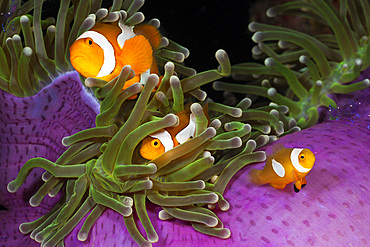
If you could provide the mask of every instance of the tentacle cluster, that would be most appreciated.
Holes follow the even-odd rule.
[[[350,84],[345,84],[359,77],[360,72],[370,66],[370,20],[368,15],[370,8],[368,1],[364,0],[346,1],[340,1],[340,7],[337,11],[328,1],[310,0],[308,1],[293,1],[268,9],[267,16],[272,17],[282,14],[289,14],[298,15],[321,24],[322,30],[329,30],[323,27],[329,27],[332,33],[325,33],[313,36],[287,28],[253,22],[249,26],[250,31],[255,32],[252,38],[259,45],[252,49],[254,57],[260,59],[264,59],[264,65],[257,63],[246,63],[238,64],[232,67],[232,73],[235,79],[248,80],[253,81],[247,85],[230,84],[222,82],[214,82],[214,90],[220,90],[257,95],[267,98],[275,103],[289,107],[290,116],[295,118],[301,128],[306,128],[315,124],[319,118],[318,107],[323,106],[336,108],[336,102],[329,96],[334,93],[342,94],[368,88],[370,84],[368,79]]]
[[[229,181],[235,173],[247,164],[265,160],[264,152],[253,152],[256,147],[267,143],[270,139],[265,135],[256,136],[256,140],[251,139],[251,125],[230,120],[241,117],[243,110],[209,102],[210,109],[225,113],[213,118],[209,126],[202,105],[194,102],[191,106],[191,111],[196,117],[197,132],[195,137],[151,161],[144,160],[138,153],[138,147],[142,139],[155,131],[178,124],[178,118],[171,113],[183,109],[184,95],[206,81],[218,76],[227,75],[230,71],[230,64],[225,51],[218,51],[216,55],[221,68],[192,76],[180,81],[174,74],[174,66],[169,62],[165,67],[165,76],[154,96],[152,92],[159,80],[158,75],[151,75],[136,101],[121,100],[139,91],[142,87],[135,84],[123,91],[121,85],[129,78],[131,71],[129,66],[124,67],[116,83],[102,102],[102,106],[111,102],[104,110],[114,105],[122,110],[133,106],[131,111],[120,111],[116,114],[108,115],[103,111],[98,115],[97,120],[102,119],[99,126],[79,132],[63,139],[62,144],[70,146],[55,163],[42,158],[34,158],[25,163],[16,179],[8,184],[8,189],[11,193],[17,191],[33,168],[42,166],[46,171],[43,177],[45,183],[30,200],[31,206],[37,206],[47,194],[54,195],[61,189],[65,190],[65,195],[55,208],[46,215],[33,222],[21,224],[20,229],[23,233],[31,233],[31,237],[45,246],[53,246],[59,243],[82,218],[91,211],[78,235],[78,239],[82,241],[86,240],[91,226],[107,207],[122,214],[125,223],[131,235],[139,245],[144,246],[157,241],[158,236],[149,219],[145,207],[146,199],[162,207],[158,217],[164,221],[173,217],[192,222],[194,229],[207,234],[223,238],[230,237],[230,231],[224,228],[222,223],[212,211],[203,207],[204,204],[213,209],[217,203],[222,210],[227,210],[229,205],[222,195]],[[133,219],[133,206],[146,231],[146,240],[139,232]],[[272,115],[267,119],[276,123],[276,132],[283,133],[281,123]],[[222,156],[222,152],[231,149],[237,149],[234,155]],[[249,108],[251,101],[246,99],[239,106],[243,109]],[[160,89],[165,89],[166,94]]]
[[[94,26],[96,22],[116,22],[120,17],[125,24],[131,26],[141,23],[144,19],[144,15],[138,11],[145,2],[141,0],[115,0],[110,10],[100,8],[102,1],[73,1],[69,0],[61,1],[57,19],[50,17],[45,20],[41,20],[42,6],[42,0],[32,0],[22,4],[17,2],[16,11],[9,16],[4,27],[5,31],[0,33],[0,89],[20,97],[33,96],[60,75],[73,69],[69,60],[69,47],[76,39],[82,33]],[[163,68],[164,62],[173,61],[176,65],[176,70],[180,73],[186,75],[194,75],[196,71],[180,64],[190,54],[187,49],[166,38],[162,38],[160,46],[156,53],[156,58],[159,66]],[[149,22],[159,28],[160,23],[156,18]],[[7,1],[1,1],[0,5],[2,9],[7,7]],[[27,14],[33,9],[33,15]],[[85,82],[85,78],[81,77],[81,81]]]
[[[30,198],[30,205],[37,207],[45,196],[54,196],[61,190],[64,196],[49,213],[34,221],[21,224],[20,231],[46,246],[63,245],[63,238],[88,214],[78,235],[80,241],[87,240],[91,227],[106,209],[111,209],[121,214],[131,236],[141,246],[149,246],[158,240],[158,236],[148,216],[146,208],[147,200],[162,207],[159,218],[165,220],[175,218],[190,222],[196,231],[222,238],[229,238],[230,232],[211,209],[218,205],[221,210],[228,210],[230,205],[223,196],[226,186],[235,173],[248,164],[265,160],[265,152],[255,150],[284,133],[284,125],[291,125],[291,131],[295,130],[294,123],[288,123],[284,115],[288,108],[274,104],[250,110],[251,100],[247,98],[234,107],[212,102],[202,103],[207,95],[199,86],[231,74],[231,66],[226,52],[222,50],[215,52],[220,68],[196,74],[194,70],[181,64],[189,54],[187,49],[163,37],[162,46],[155,55],[163,76],[160,86],[154,91],[159,81],[158,75],[150,75],[145,86],[137,83],[122,91],[123,84],[133,76],[130,66],[125,66],[118,77],[109,82],[90,78],[80,78],[101,102],[100,114],[96,116],[96,127],[79,132],[62,140],[67,149],[55,163],[43,158],[35,158],[26,162],[17,176],[7,187],[9,192],[18,191],[34,167],[40,167],[46,170],[43,176],[44,183],[35,195]],[[60,73],[71,69],[68,58],[68,47],[80,33],[92,27],[96,21],[115,21],[121,17],[127,25],[134,25],[144,20],[143,14],[137,12],[144,2],[139,0],[114,1],[110,11],[99,9],[99,1],[79,1],[77,5],[70,5],[70,1],[61,1],[60,11],[55,26],[49,26],[42,38],[41,0],[34,0],[33,34],[30,25],[31,17],[23,15],[18,22],[21,27],[16,28],[16,34],[6,39],[7,49],[2,49],[5,58],[12,61],[9,73],[20,63],[16,50],[22,51],[22,44],[17,36],[21,29],[25,38],[25,49],[31,51],[27,67],[31,83],[29,88],[23,87],[20,77],[3,77],[2,89],[22,97],[34,94]],[[178,125],[179,119],[174,113],[184,110],[184,104],[191,104],[190,110],[196,117],[196,136],[149,162],[139,155],[140,142],[148,135],[161,129]],[[145,230],[145,237],[138,231],[133,214],[137,215]],[[207,105],[209,110],[210,122],[205,113]],[[159,26],[158,20],[152,20],[152,24]],[[128,100],[135,95],[140,95],[134,100]],[[178,74],[184,75],[184,79],[179,79]],[[73,21],[71,31],[67,27]]]

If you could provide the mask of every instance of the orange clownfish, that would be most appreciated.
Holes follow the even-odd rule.
[[[276,144],[273,148],[273,154],[267,158],[265,166],[263,170],[252,169],[248,175],[250,180],[255,184],[264,184],[269,183],[273,187],[277,189],[283,189],[288,184],[294,182],[294,188],[295,192],[299,192],[307,183],[305,177],[311,170],[315,162],[315,156],[312,151],[306,148],[286,148],[281,144]]]
[[[159,48],[161,36],[157,28],[149,24],[143,24],[133,27],[126,26],[121,21],[109,23],[97,23],[88,31],[79,36],[73,44],[69,47],[71,64],[83,77],[91,77],[109,81],[119,75],[124,66],[129,65],[135,72],[135,77],[126,82],[123,88],[124,90],[133,84],[138,82],[145,84],[148,77],[152,72],[158,74],[157,65],[153,56],[153,51]]]
[[[180,112],[176,114],[179,118],[179,122],[178,126],[173,127],[169,127],[151,134],[143,139],[140,150],[140,153],[142,157],[149,160],[153,160],[162,154],[183,143],[194,137],[196,132],[196,120],[195,115],[187,110]]]

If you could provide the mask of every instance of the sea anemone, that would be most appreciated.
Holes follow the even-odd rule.
[[[31,235],[27,239],[4,220],[1,240],[7,245],[16,245],[20,242],[34,245],[40,242],[42,246],[129,245],[135,242],[141,246],[177,246],[212,245],[216,244],[229,245],[309,245],[367,244],[368,229],[357,226],[370,224],[364,216],[369,204],[366,195],[368,179],[362,175],[365,169],[366,153],[359,147],[368,137],[366,130],[369,123],[368,93],[352,98],[359,108],[349,114],[350,119],[339,117],[339,121],[329,121],[303,131],[297,130],[313,125],[318,119],[317,107],[328,101],[335,108],[342,103],[327,96],[339,85],[333,84],[315,90],[311,77],[326,83],[338,75],[333,61],[329,78],[309,59],[310,53],[306,53],[307,67],[297,64],[294,59],[281,61],[277,53],[280,49],[269,49],[277,55],[266,62],[272,68],[256,65],[268,78],[282,81],[280,89],[287,97],[278,94],[275,88],[266,89],[271,82],[264,80],[262,86],[239,86],[253,91],[236,91],[264,96],[277,102],[253,106],[250,98],[245,98],[233,107],[205,100],[207,95],[199,86],[229,75],[240,77],[239,65],[232,67],[225,51],[220,50],[215,53],[220,68],[197,74],[181,63],[189,54],[187,49],[163,37],[161,48],[154,54],[163,77],[160,86],[156,89],[159,79],[157,75],[150,75],[144,87],[137,83],[122,91],[123,85],[133,75],[130,66],[125,66],[118,77],[109,82],[79,76],[69,64],[68,48],[77,36],[100,21],[109,22],[120,20],[131,26],[143,22],[143,15],[137,12],[144,2],[138,0],[114,1],[110,11],[100,8],[99,1],[83,1],[70,5],[70,1],[62,1],[56,25],[51,18],[41,22],[42,1],[35,0],[32,29],[29,23],[30,16],[22,16],[9,21],[3,39],[6,45],[1,58],[12,66],[3,65],[1,110],[2,144],[7,153],[1,156],[1,168],[8,191],[15,193],[0,202],[10,210],[1,214],[2,219],[13,219],[22,233]],[[318,161],[305,189],[297,195],[291,194],[292,188],[277,191],[270,187],[246,184],[247,164],[265,161],[265,151],[255,151],[283,135],[278,141],[289,147],[306,146],[316,151]],[[188,104],[196,119],[196,136],[151,161],[142,158],[139,153],[141,140],[157,130],[177,125],[180,120],[175,114],[183,110]],[[353,61],[354,67],[336,84],[347,82],[360,76],[359,57],[365,65],[366,57],[357,52],[354,56],[357,63],[343,55],[349,67]],[[351,142],[350,150],[339,157],[334,150],[339,142],[344,146]],[[367,87],[369,83],[365,78],[353,85],[352,91]],[[25,14],[33,8],[25,3],[20,14]],[[24,84],[23,66],[31,78]],[[294,46],[287,53],[303,52]],[[234,85],[226,83],[226,90],[231,92]],[[222,89],[223,84],[217,81],[214,88]],[[349,165],[349,159],[356,160],[356,167]],[[330,227],[322,230],[321,219]],[[1,194],[6,194],[5,184],[1,184]],[[151,20],[152,24],[159,27],[159,20]],[[29,203],[34,209],[24,203],[32,193]],[[354,197],[360,206],[351,203]],[[85,86],[93,93],[94,97],[86,91]],[[35,192],[28,183],[38,188]],[[327,204],[335,205],[330,211]],[[243,74],[259,74],[254,71]],[[300,233],[292,237],[292,231]],[[22,29],[23,43],[19,34]],[[303,77],[306,84],[300,84]]]
[[[210,124],[201,104],[194,102],[194,98],[203,101],[207,94],[198,87],[230,74],[230,63],[226,53],[222,50],[216,51],[216,58],[220,64],[220,69],[195,74],[193,70],[180,64],[188,54],[186,49],[163,37],[161,49],[155,55],[159,67],[164,66],[160,87],[152,93],[159,80],[158,75],[150,75],[144,87],[136,83],[122,91],[123,85],[132,75],[130,66],[125,66],[118,77],[108,82],[92,78],[79,77],[86,86],[91,87],[97,99],[101,100],[100,111],[95,120],[96,127],[86,129],[62,138],[62,145],[70,147],[54,162],[41,157],[28,160],[20,170],[18,176],[6,186],[9,192],[17,192],[34,168],[39,167],[47,171],[42,176],[45,183],[29,200],[30,206],[37,207],[47,194],[54,196],[62,189],[60,201],[46,214],[35,221],[21,224],[19,229],[23,234],[31,233],[31,237],[44,246],[53,246],[63,243],[63,238],[89,213],[77,237],[80,241],[86,241],[91,227],[103,212],[108,208],[121,214],[130,235],[142,247],[158,241],[158,236],[147,214],[146,199],[163,208],[158,217],[163,220],[173,217],[190,222],[197,231],[222,238],[228,238],[230,233],[214,213],[203,206],[214,208],[217,203],[222,210],[229,210],[229,204],[222,195],[232,176],[245,165],[266,159],[264,152],[253,152],[257,147],[265,145],[271,140],[258,130],[267,128],[256,124],[257,131],[252,131],[251,125],[233,120],[242,116],[242,109],[251,115],[241,119],[245,122],[259,119],[269,121],[278,135],[284,131],[278,120],[279,111],[267,108],[248,111],[251,101],[245,98],[236,108],[212,102],[207,103],[211,118]],[[56,26],[48,27],[47,36],[55,31],[55,38],[52,42],[55,52],[47,52],[41,26],[41,1],[35,1],[32,32],[28,16],[21,16],[19,20],[27,47],[23,48],[19,34],[21,29],[15,29],[13,37],[6,39],[8,56],[3,57],[13,61],[10,70],[15,70],[4,83],[3,90],[20,97],[35,95],[36,99],[50,87],[60,88],[57,84],[75,80],[75,74],[62,75],[46,88],[50,80],[70,70],[67,48],[79,34],[93,26],[96,21],[113,22],[119,20],[130,26],[138,24],[144,19],[141,13],[135,12],[143,5],[142,1],[115,2],[110,10],[100,9],[94,14],[88,14],[98,7],[92,3],[80,2],[69,7],[69,2],[62,0]],[[179,120],[174,114],[184,109],[184,102],[191,102],[190,110],[196,119],[196,133],[194,138],[150,161],[144,159],[137,154],[141,140],[150,134],[164,128],[177,125]],[[19,65],[23,57],[17,57],[16,49],[21,50],[28,59],[26,65],[33,76],[27,88],[23,84]],[[134,220],[133,207],[146,233],[140,233]],[[78,16],[69,31],[67,27],[74,16]],[[30,67],[30,59],[39,59],[33,65],[40,67]],[[152,25],[159,26],[158,20],[151,20]],[[127,100],[139,93],[137,100]],[[175,73],[185,75],[181,81]],[[19,103],[13,100],[13,107],[18,107]],[[237,149],[231,154],[228,149]],[[87,16],[83,22],[80,16]],[[14,98],[5,93],[4,97]],[[42,122],[47,119],[41,115]],[[22,102],[27,105],[27,99]]]
[[[272,7],[267,10],[267,16],[272,17],[282,14],[298,15],[320,23],[320,29],[325,30],[329,27],[332,32],[312,36],[289,28],[276,26],[253,22],[249,26],[250,31],[255,32],[252,38],[258,45],[251,50],[256,58],[264,58],[265,65],[257,63],[245,63],[234,65],[231,70],[235,79],[256,79],[246,85],[217,82],[213,84],[214,89],[218,90],[262,96],[280,105],[286,105],[289,109],[289,116],[295,118],[299,127],[306,128],[318,123],[320,106],[336,108],[336,103],[332,98],[331,94],[344,94],[368,88],[370,84],[368,79],[354,83],[347,84],[360,76],[360,72],[370,66],[369,54],[370,48],[370,35],[368,14],[370,10],[368,1],[362,0],[341,2],[339,12],[326,1],[312,0],[308,1],[290,1],[278,6]]]

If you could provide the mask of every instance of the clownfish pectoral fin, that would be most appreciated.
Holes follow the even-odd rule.
[[[273,144],[272,150],[272,154],[274,154],[282,150],[286,149],[284,145],[280,143],[275,143],[277,144]]]
[[[136,25],[133,31],[138,35],[142,35],[148,39],[153,49],[155,50],[159,48],[162,36],[156,27],[152,25],[148,24],[141,24],[137,26]]]
[[[274,184],[270,183],[271,186],[276,189],[284,189],[286,186],[286,184]]]
[[[259,185],[264,184],[264,183],[261,178],[262,170],[254,169],[250,169],[250,170],[247,174],[247,181],[256,185]]]
[[[121,52],[117,59],[121,59],[123,65],[130,65],[132,70],[134,70],[136,75],[140,75],[150,69],[152,64],[153,58],[152,49],[150,44],[148,40],[144,36],[140,35],[136,35],[136,36],[130,39],[126,40]]]

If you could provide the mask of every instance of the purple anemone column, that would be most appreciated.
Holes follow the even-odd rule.
[[[32,208],[27,201],[40,187],[43,183],[41,177],[44,169],[38,168],[33,170],[20,190],[16,193],[8,193],[6,187],[9,182],[15,178],[25,162],[33,157],[44,157],[54,162],[66,149],[61,143],[61,139],[81,130],[95,126],[95,118],[99,111],[99,106],[91,96],[83,90],[77,72],[73,72],[62,75],[50,85],[41,90],[37,95],[31,97],[19,98],[3,91],[0,92],[0,188],[0,204],[4,206],[9,210],[0,211],[0,246],[19,246],[22,242],[22,246],[37,246],[41,245],[20,232],[18,228],[21,223],[34,220],[48,212],[59,198],[45,198],[39,207]]]

